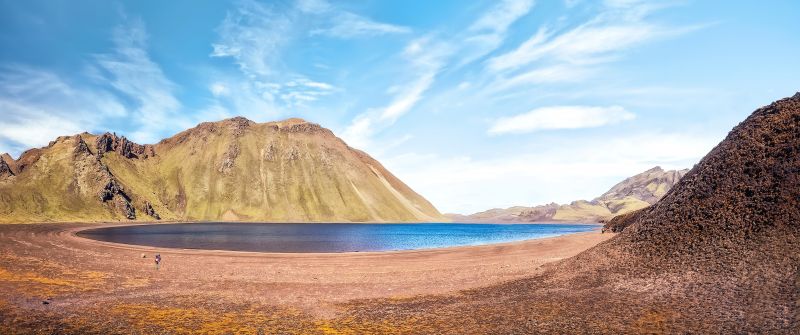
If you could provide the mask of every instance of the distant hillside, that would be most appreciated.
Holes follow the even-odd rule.
[[[0,222],[156,220],[319,221],[404,221],[441,221],[445,218],[426,200],[403,183],[367,154],[350,147],[326,128],[298,119],[291,119],[279,122],[258,123],[239,117],[216,122],[203,123],[154,145],[141,145],[110,133],[95,135],[86,133],[58,138],[46,147],[26,151],[16,160],[7,154],[0,156]]]
[[[596,222],[609,219],[617,215],[628,213],[651,205],[661,199],[689,170],[672,170],[666,171],[659,167],[655,167],[649,170],[626,179],[612,187],[609,191],[591,201],[579,200],[566,205],[561,205],[554,203],[532,207],[517,206],[504,209],[493,209],[469,215],[447,214],[452,220],[462,222]]]

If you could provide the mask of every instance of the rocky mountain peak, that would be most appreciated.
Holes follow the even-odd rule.
[[[6,153],[2,154],[4,155],[0,155],[0,165],[5,165],[8,171],[6,174],[14,175],[18,173],[16,161],[12,158],[10,154]],[[0,166],[0,174],[1,176],[4,172],[3,173],[4,168]]]
[[[10,176],[14,176],[15,174],[12,170],[10,166],[5,160],[6,159],[0,159],[0,178],[5,178]]]
[[[133,142],[122,136],[117,136],[116,133],[111,133],[107,132],[102,135],[98,136],[95,141],[95,148],[96,146],[98,156],[101,156],[107,152],[116,152],[125,158],[136,159],[140,158],[143,159],[150,157],[155,156],[155,151],[152,145],[141,145]]]

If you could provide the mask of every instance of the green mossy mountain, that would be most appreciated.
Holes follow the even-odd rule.
[[[430,203],[389,172],[378,162],[365,153],[350,147],[326,128],[300,119],[290,119],[278,122],[258,123],[238,117],[217,122],[206,122],[153,145],[140,145],[113,134],[94,135],[89,133],[60,137],[43,148],[27,150],[16,160],[7,154],[0,157],[0,222],[169,220],[176,221],[373,222],[418,222],[446,220]]]

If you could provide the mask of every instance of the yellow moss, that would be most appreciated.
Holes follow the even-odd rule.
[[[0,282],[6,282],[14,284],[20,291],[34,296],[43,297],[64,293],[76,291],[87,291],[99,288],[104,282],[108,275],[102,273],[93,271],[81,272],[76,276],[65,275],[77,278],[57,278],[45,276],[34,272],[13,272],[0,267]]]
[[[670,326],[670,320],[674,320],[678,314],[677,312],[671,311],[647,310],[633,323],[638,334],[663,334],[672,333]]]

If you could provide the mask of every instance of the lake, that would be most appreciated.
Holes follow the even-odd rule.
[[[81,231],[76,235],[100,241],[158,247],[193,249],[292,253],[327,253],[381,251],[422,249],[489,244],[549,237],[594,230],[601,226],[581,224],[470,224],[448,223],[399,224],[282,223],[207,223],[158,224],[100,228]]]

